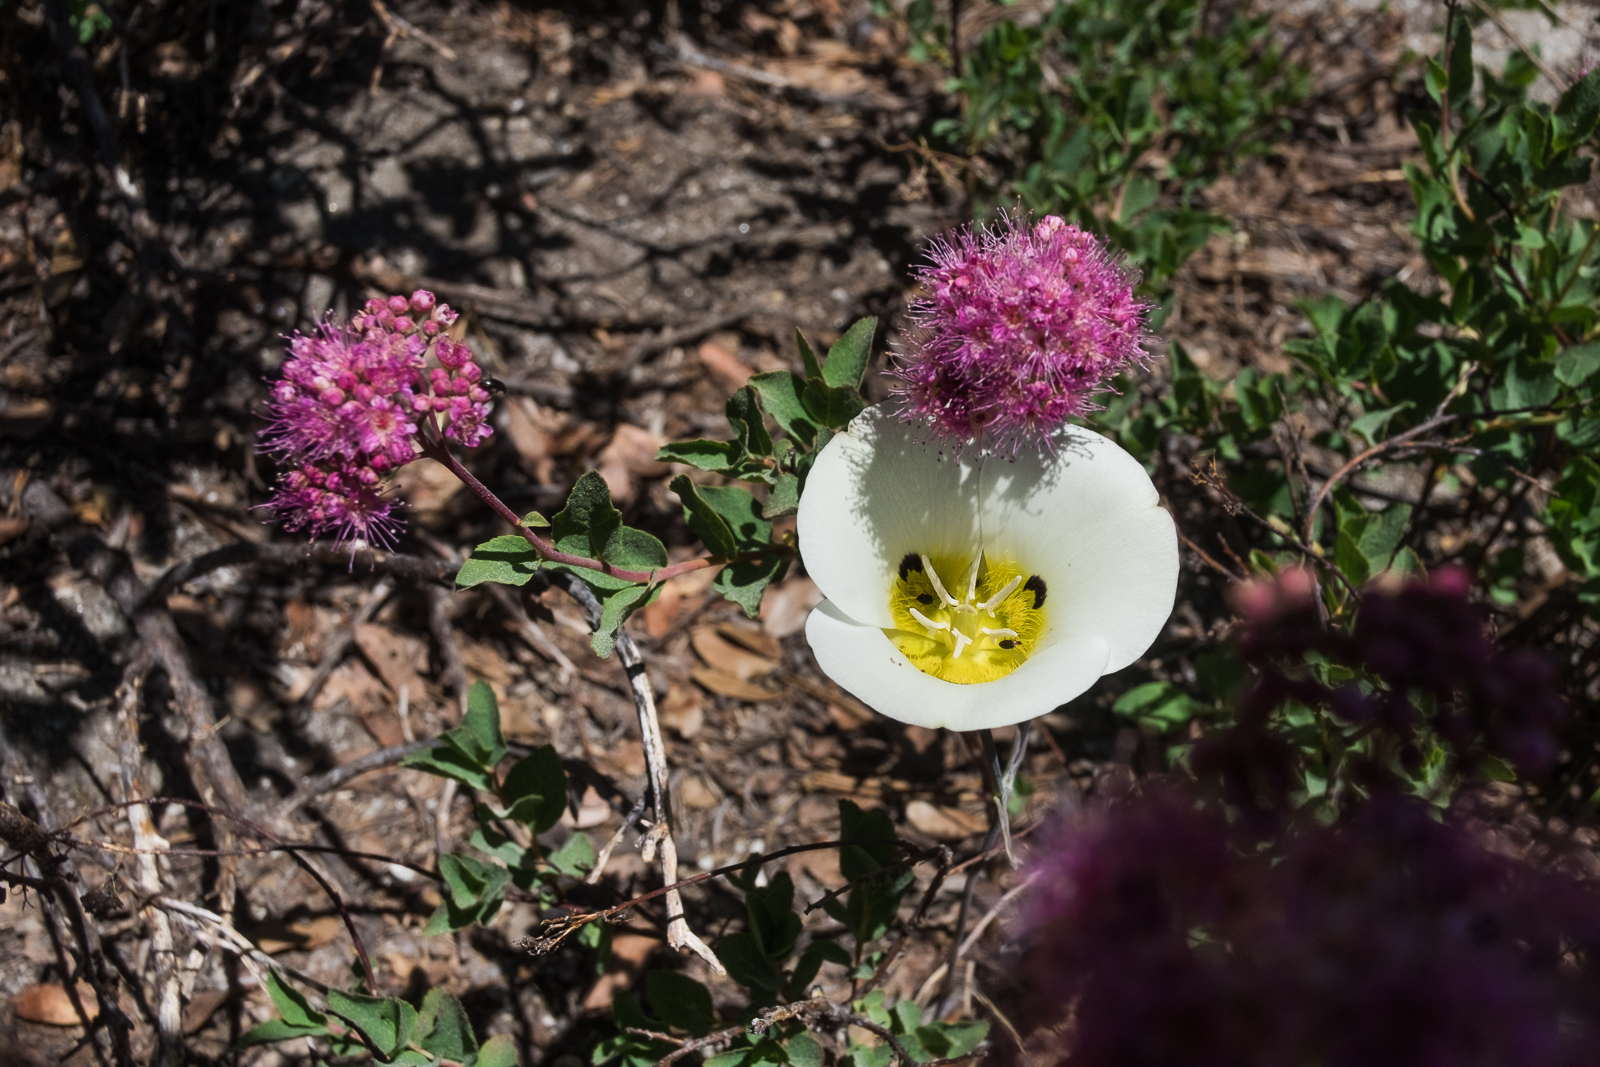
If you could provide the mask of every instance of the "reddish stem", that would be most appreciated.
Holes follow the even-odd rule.
[[[689,560],[651,571],[636,571],[618,568],[601,560],[564,553],[529,527],[491,490],[473,475],[453,454],[443,440],[431,434],[421,433],[418,439],[423,454],[442,463],[500,516],[547,561],[598,571],[625,581],[647,584],[663,581],[680,574],[723,564],[728,561],[705,557]]]

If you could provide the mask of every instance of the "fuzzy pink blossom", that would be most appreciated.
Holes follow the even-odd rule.
[[[381,494],[382,479],[418,457],[423,433],[475,447],[493,432],[487,424],[489,396],[469,348],[445,336],[457,314],[425,290],[370,301],[345,324],[324,323],[311,335],[296,334],[289,342],[290,356],[267,401],[262,451],[275,453],[290,466],[266,507],[276,513],[288,530],[306,529],[313,538],[332,531],[342,538],[390,543],[402,524],[393,515],[395,505]],[[427,370],[430,352],[439,365]]]
[[[965,228],[932,243],[929,264],[916,271],[924,293],[908,308],[916,335],[891,372],[898,379],[901,416],[928,424],[936,435],[960,444],[980,442],[1012,455],[1026,442],[1050,451],[1052,433],[1068,419],[1096,409],[1093,399],[1117,372],[1144,359],[1145,320],[1151,305],[1134,295],[1135,274],[1096,237],[1053,215],[1034,223],[1004,215],[991,228]]]

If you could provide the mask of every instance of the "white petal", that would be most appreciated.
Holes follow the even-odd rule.
[[[847,431],[833,438],[821,451],[809,475],[797,516],[800,551],[807,571],[822,593],[858,621],[881,627],[893,626],[889,605],[890,582],[899,562],[908,553],[967,555],[978,549],[977,473],[972,464],[941,455],[938,445],[918,442],[919,431],[873,407],[855,419]]]
[[[1148,475],[1132,456],[1100,435],[1075,427],[1059,435],[1054,459],[1023,452],[1013,463],[991,458],[983,466],[982,528],[990,555],[1015,559],[1021,567],[1046,578],[1048,630],[1041,644],[1093,635],[1105,639],[1109,648],[1107,672],[1121,669],[1142,655],[1158,636],[1174,605],[1178,568],[1176,529]]]
[[[1096,636],[1080,636],[1041,647],[1015,671],[993,682],[963,685],[944,681],[922,672],[906,660],[880,628],[855,622],[837,605],[825,600],[807,618],[806,637],[824,674],[880,714],[914,725],[965,731],[1010,725],[1046,714],[1087,690],[1105,671],[1108,643]]]

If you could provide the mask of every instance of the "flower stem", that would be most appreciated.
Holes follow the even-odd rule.
[[[666,580],[677,575],[730,562],[713,557],[696,558],[651,571],[636,571],[618,568],[602,560],[565,553],[522,522],[521,518],[462,464],[452,453],[445,442],[435,434],[424,432],[417,437],[423,455],[441,462],[531,545],[545,561],[597,571],[625,581],[649,584]],[[765,553],[740,553],[735,559],[754,558]]]

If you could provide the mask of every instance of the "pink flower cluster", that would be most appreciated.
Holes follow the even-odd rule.
[[[411,296],[369,301],[347,326],[326,323],[310,336],[297,334],[290,340],[290,356],[268,402],[263,450],[276,453],[291,465],[268,504],[289,530],[307,529],[313,538],[331,530],[341,537],[388,543],[399,528],[391,502],[379,492],[383,478],[418,457],[418,435],[442,436],[470,447],[479,444],[493,432],[486,421],[490,396],[469,349],[444,335],[457,316],[429,292],[420,289]],[[439,365],[426,370],[430,349]]]
[[[937,435],[959,442],[986,442],[1013,455],[1025,442],[1049,451],[1052,432],[1069,418],[1096,409],[1091,399],[1116,372],[1143,358],[1144,323],[1151,305],[1133,295],[1134,276],[1095,236],[1051,215],[1032,225],[1003,215],[991,229],[966,228],[931,246],[930,261],[915,275],[926,292],[908,308],[918,334],[891,373],[899,380],[902,417],[928,423]]]

